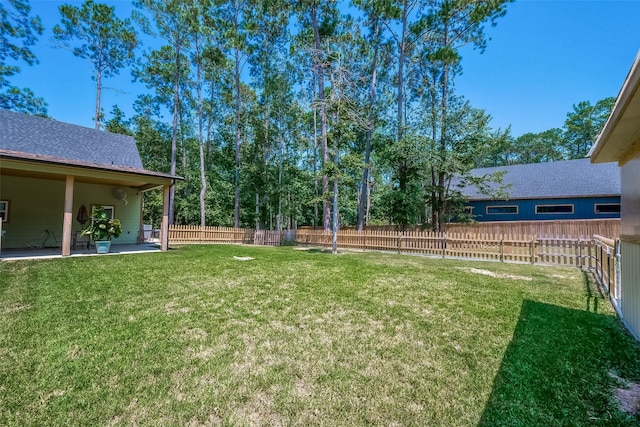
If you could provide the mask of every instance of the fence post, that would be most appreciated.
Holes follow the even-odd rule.
[[[596,261],[596,265],[600,264],[600,274],[604,273],[604,266],[602,263],[602,244],[598,244],[598,249],[600,249],[600,255]],[[603,277],[601,279],[604,283],[604,277]]]
[[[500,254],[500,261],[503,262],[504,262],[504,240],[502,235],[501,237],[499,246]]]
[[[400,247],[401,249],[401,232],[398,232],[397,241],[397,249],[399,255],[401,252]]]
[[[578,242],[578,255],[577,266],[581,268],[584,266],[583,258],[584,248],[584,242],[581,237],[579,237]]]
[[[535,251],[536,247],[535,242],[536,242],[536,238],[535,234],[532,238],[530,246],[530,254],[531,264],[534,264],[535,262]]]
[[[611,255],[609,247],[607,249],[607,270],[608,274],[607,281],[609,292],[610,294],[611,290]]]
[[[614,283],[615,295],[616,304],[619,305],[620,292],[621,280],[621,268],[620,264],[621,260],[620,239],[616,239],[614,247],[615,247],[615,279]]]
[[[447,235],[447,233],[446,232],[444,233],[442,233],[442,258],[444,259],[446,256]]]

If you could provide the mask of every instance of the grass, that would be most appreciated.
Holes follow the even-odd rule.
[[[621,384],[611,373],[630,381],[640,381],[640,348],[622,329],[609,304],[591,288],[579,269],[433,259],[375,253],[348,253],[335,256],[322,252],[240,246],[194,246],[165,253],[0,263],[0,425],[363,425],[468,426],[639,425],[640,417],[619,411],[612,390]],[[233,256],[256,258],[250,261],[233,260]]]

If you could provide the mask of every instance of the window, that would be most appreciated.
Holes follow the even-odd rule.
[[[9,201],[7,200],[1,200],[0,203],[0,220],[3,222],[8,222],[9,220]]]
[[[471,206],[466,206],[464,209],[464,214],[469,215],[473,215],[473,209],[475,209]]]
[[[99,207],[103,208],[103,209],[107,215],[107,217],[111,219],[112,221],[115,217],[115,207],[112,205],[92,205],[91,210],[91,216],[93,217],[94,212],[97,207]],[[92,220],[91,219],[93,225],[93,218]]]
[[[619,203],[613,203],[611,204],[596,204],[594,205],[595,213],[598,214],[604,214],[619,213],[621,212]]]
[[[102,207],[107,215],[110,219],[114,219],[115,209],[115,207],[111,205],[92,205],[92,217],[94,211],[96,207]]]
[[[574,204],[568,204],[566,205],[536,205],[535,210],[536,214],[574,214]]]
[[[487,206],[486,209],[486,213],[489,214],[518,214],[518,206],[514,205],[509,205],[511,206]]]

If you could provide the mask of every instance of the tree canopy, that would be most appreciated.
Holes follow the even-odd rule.
[[[61,6],[59,10],[62,17],[61,23],[53,28],[54,39],[57,46],[71,50],[74,55],[87,60],[91,63],[93,73],[92,77],[96,84],[96,103],[94,120],[96,129],[100,129],[103,116],[101,104],[102,79],[114,76],[119,73],[122,68],[133,63],[135,58],[134,51],[138,44],[137,34],[129,19],[120,20],[115,14],[115,8],[101,3],[96,3],[92,0],[87,0],[79,7],[66,4]]]
[[[97,83],[96,126],[135,136],[145,167],[185,177],[171,190],[171,222],[207,225],[244,226],[279,230],[307,225],[337,232],[338,227],[393,224],[400,228],[417,225],[437,230],[464,206],[464,197],[452,184],[456,179],[475,180],[469,173],[474,168],[584,157],[611,111],[614,99],[578,102],[568,114],[563,127],[514,137],[509,129],[492,129],[490,112],[470,103],[454,85],[465,64],[459,50],[468,45],[480,51],[492,48],[484,28],[498,24],[508,9],[508,0],[393,0],[369,1],[308,0],[293,2],[274,0],[200,0],[178,1],[136,0],[133,19],[118,17],[118,9],[88,0],[80,6],[61,6],[61,23],[52,30],[58,43],[91,62]],[[42,31],[38,18],[30,18],[27,0],[11,0],[12,13],[3,12],[0,83],[6,108],[29,109],[20,97],[29,91],[10,87],[8,77],[19,70],[9,60],[32,64],[38,61],[29,49]],[[127,69],[148,88],[135,103],[131,118],[115,105],[104,121],[99,100],[100,80]],[[160,220],[160,195],[148,194],[145,203],[145,220],[157,225]],[[158,40],[153,49],[136,51],[139,31]]]
[[[31,114],[47,116],[47,105],[43,98],[37,97],[30,88],[20,88],[10,84],[10,77],[20,73],[19,63],[23,62],[29,65],[38,64],[38,59],[30,48],[36,43],[38,36],[42,34],[43,28],[39,17],[30,15],[31,9],[28,0],[9,0],[0,4],[0,108]]]

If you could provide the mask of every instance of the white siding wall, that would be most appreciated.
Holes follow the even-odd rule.
[[[640,151],[621,168],[621,187],[622,191],[621,214],[621,281],[622,313],[625,322],[636,338],[640,339]]]
[[[622,192],[621,209],[621,235],[635,238],[640,240],[640,151],[633,158],[622,166],[621,171],[621,188]]]
[[[640,244],[621,241],[621,253],[622,257],[621,264],[621,298],[622,296],[621,306],[624,322],[637,339],[640,339]]]

